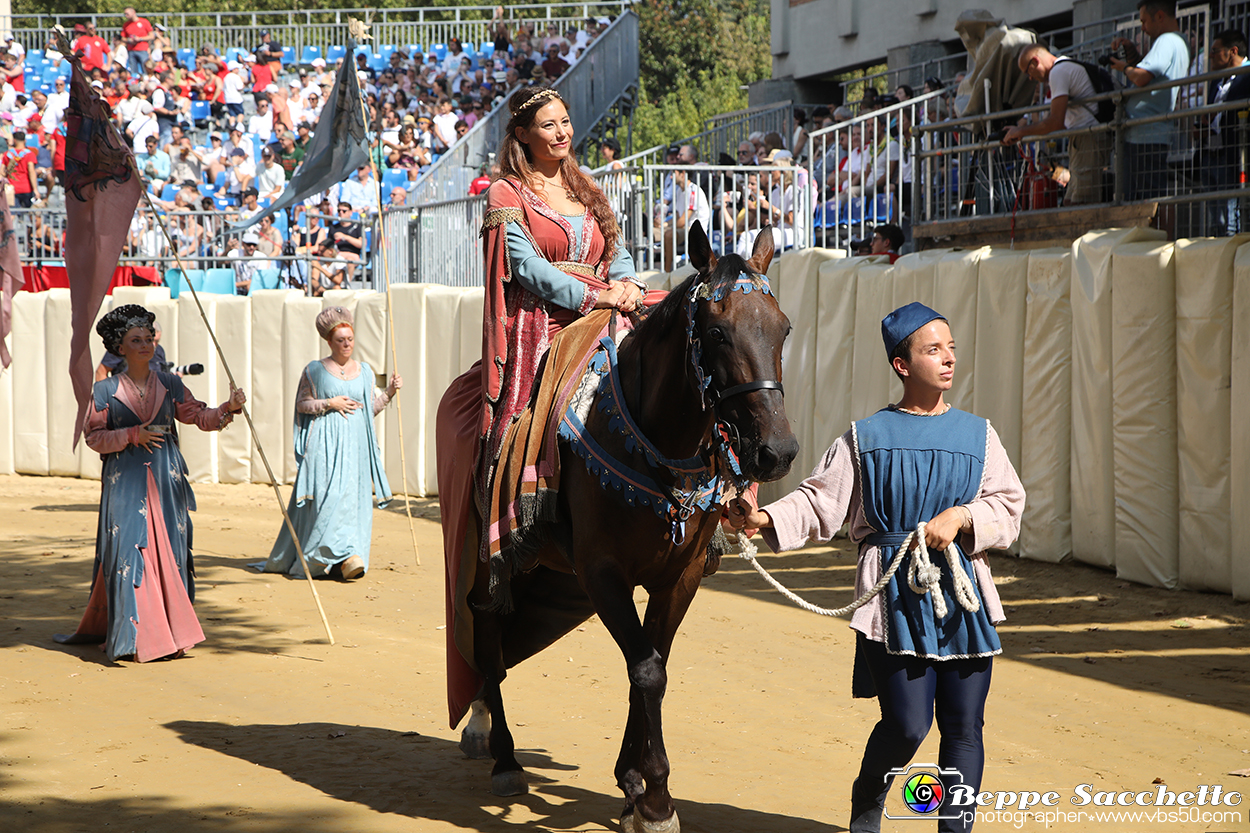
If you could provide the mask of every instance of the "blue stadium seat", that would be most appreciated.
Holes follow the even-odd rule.
[[[193,100],[191,103],[191,116],[194,122],[198,125],[211,117],[211,106],[210,102],[202,100]]]
[[[196,51],[192,48],[181,48],[176,51],[178,61],[185,67],[194,69],[196,61]]]
[[[41,75],[42,83],[50,84],[56,80],[60,75],[59,68],[49,64],[43,68]],[[66,62],[62,62],[64,65]]]
[[[219,190],[225,187],[227,178],[225,171],[220,171],[216,176],[213,186],[215,190]]]
[[[378,53],[380,54],[384,61],[389,62],[391,55],[396,51],[397,47],[392,44],[386,44],[379,46]]]
[[[244,56],[249,53],[245,49],[238,47],[231,47],[226,50],[225,58],[227,62],[232,61],[242,62]]]
[[[386,169],[382,176],[382,195],[384,202],[389,200],[390,191],[397,186],[407,187],[408,184],[407,171],[401,168]]]
[[[29,49],[26,53],[26,61],[28,65],[35,63],[42,63],[44,60],[44,51],[41,49]]]
[[[368,57],[372,55],[372,48],[368,45],[357,45],[354,55],[364,55]]]
[[[253,281],[249,289],[249,295],[260,289],[276,289],[279,287],[280,275],[280,269],[276,268],[269,268],[258,271],[257,280]]]
[[[164,281],[165,285],[169,287],[172,298],[176,299],[182,291],[187,291],[193,287],[197,292],[202,291],[205,274],[204,270],[189,269],[184,272],[178,269],[174,268],[166,271]]]
[[[430,48],[437,58],[439,62],[442,62],[446,57],[448,50],[446,44],[433,44]]]
[[[474,43],[470,42],[462,42],[462,50],[467,54],[471,56],[476,53],[476,47]]]
[[[387,62],[380,53],[369,53],[366,64],[369,68],[375,72],[380,72],[387,68]]]
[[[282,234],[284,239],[288,236],[288,223],[287,212],[281,210],[272,215],[275,228]]]
[[[206,183],[202,183],[197,187],[202,196],[213,197],[215,191],[212,185]]]
[[[214,197],[215,206],[219,210],[226,210],[232,207],[234,204],[233,200],[229,197],[223,196]]]
[[[293,64],[296,60],[295,48],[292,46],[284,46],[282,49],[281,63],[284,67]]]
[[[321,57],[321,51],[319,47],[315,46],[305,46],[301,54],[300,63],[304,65],[310,65],[312,61],[320,57]]]
[[[327,50],[326,57],[327,65],[332,68],[336,61],[346,56],[346,47],[342,45],[330,45]]]
[[[408,53],[410,58],[417,52],[424,52],[421,44],[412,43],[406,45],[405,48]]]
[[[177,185],[172,183],[164,185],[160,197],[162,200],[167,202],[172,201],[180,189]]]
[[[493,43],[483,43],[479,51],[479,56],[485,61],[489,61],[493,59],[493,55],[495,48]]]
[[[198,290],[207,293],[234,295],[235,290],[233,269],[219,269],[207,269],[202,288]]]
[[[40,84],[39,89],[46,95],[51,95],[54,90],[52,83],[48,82]]]

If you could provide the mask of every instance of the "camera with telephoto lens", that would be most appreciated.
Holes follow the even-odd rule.
[[[164,362],[162,365],[162,371],[181,376],[192,375],[201,375],[204,371],[204,366],[200,363],[193,363],[180,366],[174,366],[172,362]]]
[[[1122,46],[1105,55],[1101,55],[1097,57],[1097,63],[1103,67],[1109,67],[1112,60],[1116,60],[1128,62],[1128,57],[1126,48]]]

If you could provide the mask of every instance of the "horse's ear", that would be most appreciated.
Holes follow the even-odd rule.
[[[701,274],[705,274],[715,269],[718,260],[711,248],[710,243],[700,221],[696,220],[690,227],[687,248],[691,263]]]
[[[748,262],[758,273],[766,274],[774,255],[774,238],[771,225],[765,225],[760,229],[753,246],[752,254]]]

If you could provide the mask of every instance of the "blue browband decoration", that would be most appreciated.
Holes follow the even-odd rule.
[[[668,459],[645,437],[629,413],[621,387],[616,344],[611,338],[603,338],[588,365],[588,371],[599,375],[595,407],[608,417],[609,430],[624,437],[627,452],[641,453],[649,467],[667,472],[675,480],[672,488],[616,459],[595,440],[571,406],[563,416],[556,432],[585,463],[589,472],[598,477],[602,488],[618,491],[630,506],[650,506],[657,515],[671,522],[674,545],[684,544],[684,523],[697,511],[710,511],[735,489],[741,492],[750,482],[743,476],[735,444],[738,437],[730,424],[716,420],[714,445],[693,458]],[[702,371],[700,342],[693,330],[698,303],[703,299],[722,301],[731,290],[748,294],[756,290],[773,295],[766,276],[743,272],[733,284],[726,283],[713,292],[704,282],[694,285],[687,299],[687,335],[704,411],[714,404],[709,393],[711,378]]]

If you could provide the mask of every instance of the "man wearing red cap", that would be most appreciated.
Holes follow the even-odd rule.
[[[733,528],[760,528],[766,543],[776,552],[798,549],[808,540],[828,541],[846,521],[859,550],[855,592],[863,597],[896,560],[904,559],[882,591],[853,613],[851,626],[857,637],[852,696],[878,698],[882,717],[871,732],[851,797],[850,832],[877,832],[894,774],[906,767],[926,736],[935,717],[942,735],[937,764],[944,774],[944,795],[961,783],[979,791],[984,762],[982,729],[994,655],[1002,652],[995,626],[1005,619],[984,551],[1009,546],[1018,535],[1025,492],[996,433],[986,420],[950,407],[943,396],[953,385],[956,346],[946,318],[921,303],[911,303],[887,315],[881,326],[890,367],[904,383],[900,401],[853,425],[826,453],[814,472],[794,492],[759,510],[739,499],[730,511]],[[974,806],[957,808],[944,804],[935,811],[939,831],[970,831]],[[941,569],[929,562],[927,552],[946,553]]]

